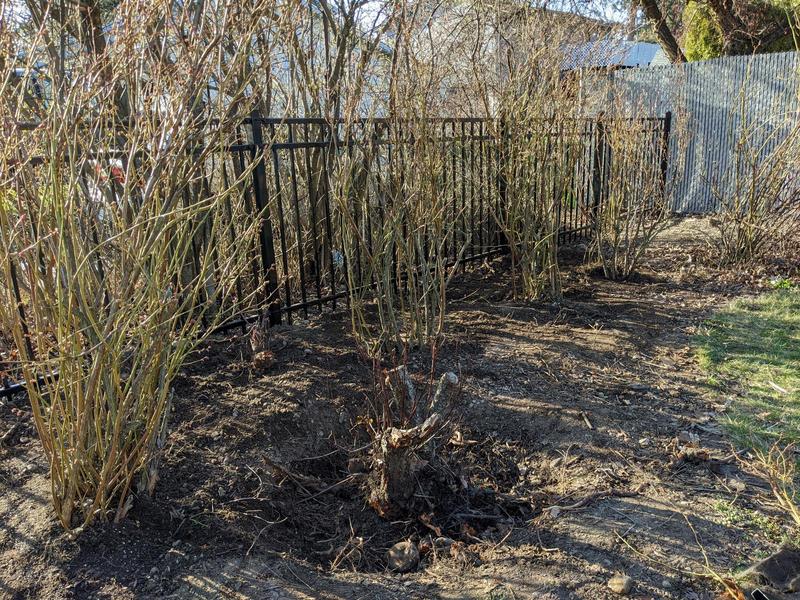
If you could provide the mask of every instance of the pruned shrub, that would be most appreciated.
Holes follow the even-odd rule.
[[[360,87],[351,91],[340,122],[333,125],[342,141],[329,168],[329,184],[341,226],[343,257],[354,334],[361,348],[371,357],[396,355],[408,346],[434,346],[443,334],[447,284],[473,240],[475,224],[466,218],[467,205],[454,206],[451,199],[459,185],[469,186],[471,194],[478,182],[456,180],[455,154],[467,144],[454,123],[448,132],[439,118],[448,116],[439,93],[443,78],[438,51],[415,38],[427,15],[419,6],[399,8],[388,17],[397,31],[395,51],[386,76],[387,91],[385,102],[374,100],[365,109]],[[463,179],[473,176],[462,169],[459,174]]]
[[[514,34],[505,43],[500,76],[493,92],[497,106],[498,127],[495,133],[499,150],[499,191],[501,198],[495,217],[511,257],[513,290],[515,296],[531,300],[541,298],[559,300],[561,296],[561,276],[558,263],[558,251],[561,229],[561,213],[564,200],[572,193],[576,180],[575,173],[584,140],[578,95],[579,81],[574,78],[564,78],[562,71],[564,56],[562,45],[569,43],[569,32],[564,28],[553,29],[535,13],[515,18]]]
[[[452,418],[459,390],[459,379],[453,372],[446,372],[436,380],[431,376],[421,384],[415,383],[405,364],[382,373],[386,377],[377,379],[366,426],[372,440],[371,460],[372,466],[368,487],[368,501],[378,514],[388,518],[422,514],[429,506],[420,501],[420,494],[430,490],[431,481],[435,485],[435,477],[425,477],[422,472],[435,470],[441,446],[447,442],[452,432]]]

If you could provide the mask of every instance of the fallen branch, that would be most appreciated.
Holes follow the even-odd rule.
[[[290,480],[305,493],[309,496],[313,496],[315,492],[326,489],[330,484],[318,478],[300,474],[289,471],[286,467],[281,466],[274,462],[269,458],[265,456],[264,461],[267,465],[272,470],[274,475]]]
[[[12,439],[19,429],[21,425],[20,422],[16,422],[0,439],[0,445],[4,445]]]
[[[577,502],[565,506],[556,504],[542,509],[543,513],[548,511],[557,510],[562,512],[566,511],[579,509],[596,500],[611,497],[634,497],[639,495],[639,491],[613,490],[607,490],[594,493],[587,496]]]

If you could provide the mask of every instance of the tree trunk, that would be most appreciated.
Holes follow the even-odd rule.
[[[449,372],[442,375],[437,386],[430,408],[428,417],[422,422],[419,413],[415,413],[413,427],[407,428],[389,427],[375,437],[376,445],[373,456],[374,466],[369,485],[369,504],[381,517],[390,518],[417,514],[421,504],[417,493],[420,489],[422,470],[436,459],[436,438],[449,436],[449,423],[446,417],[447,407],[453,402],[459,379],[454,373]],[[413,384],[404,366],[395,369],[388,379],[394,395],[393,402],[408,408],[417,403]]]
[[[645,15],[651,23],[660,44],[668,56],[672,63],[677,63],[686,62],[686,58],[678,44],[672,32],[669,28],[659,6],[656,0],[641,0],[641,4],[644,11]]]

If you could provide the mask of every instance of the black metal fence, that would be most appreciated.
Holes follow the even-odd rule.
[[[243,225],[261,219],[260,235],[256,244],[247,249],[252,267],[235,281],[236,298],[230,299],[240,317],[227,323],[223,329],[243,328],[266,313],[272,325],[332,308],[348,297],[347,260],[351,271],[366,272],[366,259],[390,203],[408,193],[418,167],[418,132],[404,122],[376,119],[349,125],[310,118],[282,119],[251,116],[242,122],[233,145],[208,159],[203,178],[184,200],[236,181],[238,192],[228,205],[225,226],[213,228],[215,239],[199,237],[195,244],[229,248],[238,244]],[[507,246],[498,222],[506,202],[511,171],[503,166],[504,142],[513,130],[494,120],[475,118],[444,118],[425,128],[429,148],[436,147],[435,157],[425,156],[429,167],[433,159],[436,200],[441,202],[447,265],[461,267],[502,252]],[[613,158],[600,119],[576,120],[568,129],[549,130],[536,141],[545,149],[524,167],[534,172],[562,168],[570,181],[557,200],[560,241],[571,242],[590,237],[593,217],[604,200]],[[664,118],[641,120],[642,150],[666,172],[666,143],[670,128],[669,112]],[[351,203],[347,193],[334,186],[343,180],[342,164],[349,170],[345,175],[360,177],[364,196],[359,203]],[[0,398],[21,391],[25,385],[6,378],[0,381]],[[354,247],[345,237],[354,225],[361,241]],[[534,185],[529,189],[532,197],[557,192]],[[635,190],[640,173],[631,173],[631,189]],[[361,284],[370,285],[366,274]]]
[[[306,317],[311,309],[321,310],[326,303],[335,307],[338,299],[347,296],[344,268],[347,257],[356,263],[353,270],[360,273],[367,254],[372,253],[372,232],[380,229],[385,212],[414,168],[413,134],[402,131],[403,124],[380,119],[361,122],[348,131],[319,119],[274,119],[254,117],[246,121],[251,142],[232,147],[233,163],[242,169],[245,161],[265,157],[253,171],[253,187],[242,192],[253,196],[256,210],[266,209],[265,230],[261,240],[262,274],[270,275],[265,282],[273,325],[285,317],[290,323],[297,312]],[[482,259],[502,250],[502,241],[494,215],[500,207],[498,149],[490,130],[494,123],[479,119],[445,119],[436,125],[441,151],[438,155],[438,190],[448,198],[446,215],[449,239],[445,247],[449,265]],[[340,168],[339,158],[345,154],[350,162],[348,176],[363,176],[367,198],[352,206],[330,187],[331,169]],[[355,252],[345,253],[342,211],[351,213],[349,218],[361,234]]]

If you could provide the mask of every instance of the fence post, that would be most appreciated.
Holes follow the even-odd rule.
[[[603,171],[605,166],[605,134],[603,120],[604,113],[599,113],[595,120],[595,142],[593,151],[592,170],[592,193],[591,224],[592,228],[596,230],[598,214],[602,200]]]
[[[252,159],[257,162],[253,172],[253,185],[256,208],[261,221],[261,226],[259,235],[263,274],[266,280],[265,298],[268,309],[270,326],[280,325],[281,321],[280,295],[278,289],[277,276],[272,227],[269,211],[266,189],[266,172],[264,162],[264,144],[260,121],[261,117],[258,111],[253,111],[250,118],[252,131],[253,143]]]
[[[508,214],[509,208],[508,204],[507,181],[503,168],[508,168],[509,159],[507,142],[508,134],[505,117],[501,116],[499,122],[499,145],[497,169],[499,198],[500,204],[498,214],[499,220],[498,224],[503,223],[508,227]],[[510,251],[509,242],[502,225],[497,228],[497,241],[498,247],[502,248],[506,251]]]
[[[671,126],[672,112],[667,110],[664,117],[664,123],[662,136],[661,159],[660,165],[662,184],[662,193],[666,198],[667,175],[668,169],[669,147],[669,143],[671,131]]]

